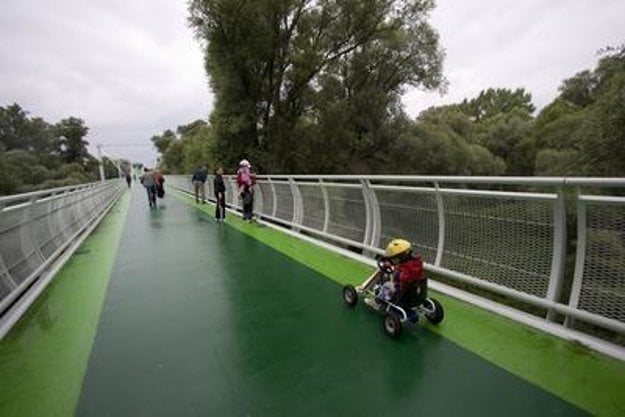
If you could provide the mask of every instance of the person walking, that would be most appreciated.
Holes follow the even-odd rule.
[[[253,216],[254,183],[254,178],[251,169],[251,165],[248,160],[244,159],[240,161],[236,179],[239,190],[239,194],[241,198],[243,211],[243,219],[251,221]]]
[[[151,208],[157,208],[156,202],[157,184],[156,179],[152,170],[144,167],[144,173],[141,178],[141,183],[146,189],[150,209]]]
[[[206,203],[205,199],[205,184],[207,177],[207,170],[205,166],[198,166],[193,175],[192,180],[194,188],[196,204],[200,202],[200,195],[202,204]]]
[[[131,186],[132,179],[130,175],[130,174],[127,173],[125,176],[125,177],[127,184],[128,188],[132,187]]]
[[[213,181],[214,194],[216,199],[216,204],[215,217],[219,225],[225,221],[226,209],[225,190],[226,192],[225,184],[223,178],[223,168],[219,167],[215,172],[215,175]]]

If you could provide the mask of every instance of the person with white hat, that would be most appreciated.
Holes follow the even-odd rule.
[[[242,159],[239,164],[239,168],[237,172],[237,183],[239,190],[239,194],[241,198],[243,209],[243,219],[251,221],[253,216],[254,185],[255,185],[254,177],[251,170],[251,163],[246,159]]]

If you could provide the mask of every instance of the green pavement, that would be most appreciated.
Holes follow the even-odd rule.
[[[502,368],[596,415],[615,416],[625,416],[625,363],[517,323],[442,294],[434,294],[445,305],[446,319],[440,326],[424,325],[430,330],[474,353]],[[351,259],[267,227],[247,223],[234,215],[230,215],[227,221],[229,225],[251,236],[340,284],[359,284],[373,269]],[[213,205],[195,206],[209,215],[213,214]],[[196,204],[186,193],[177,193],[179,197],[190,204]]]
[[[12,330],[0,343],[0,417],[14,417],[71,416],[76,405],[98,323],[99,317],[131,195],[126,193],[80,247],[47,288]]]
[[[231,215],[224,226],[212,221],[212,205],[196,206],[185,196],[170,193],[157,210],[149,210],[141,188],[136,188],[130,202],[126,198],[90,237],[16,329],[0,343],[0,416],[227,416],[508,415],[624,415],[625,365],[447,297],[436,295],[445,304],[447,319],[439,328],[430,325],[409,327],[397,342],[383,335],[380,316],[360,305],[353,311],[342,306],[339,283],[358,283],[371,272],[367,266],[259,224],[247,224]]]
[[[115,266],[77,410],[78,416],[179,416],[208,415],[255,416],[504,415],[588,415],[585,411],[537,387],[424,328],[414,327],[396,342],[382,334],[380,317],[365,309],[347,310],[340,299],[340,286],[309,267],[228,225],[219,225],[199,210],[195,210],[170,197],[159,210],[148,211],[143,200],[134,198]],[[250,228],[266,229],[253,224]]]

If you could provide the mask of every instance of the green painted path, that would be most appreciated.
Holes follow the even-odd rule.
[[[76,318],[63,330],[42,331],[39,314],[35,308],[0,345],[0,416],[66,416],[125,416],[293,416],[464,415],[496,416],[555,415],[618,415],[624,400],[617,398],[607,404],[613,392],[622,392],[622,363],[559,348],[523,328],[445,298],[451,322],[437,330],[416,326],[406,331],[398,342],[388,339],[381,330],[380,317],[361,306],[353,311],[343,307],[338,282],[360,281],[368,268],[258,225],[248,225],[231,218],[226,225],[217,225],[208,215],[169,193],[161,209],[149,211],[142,191],[135,188],[126,219],[123,202],[84,246],[91,250],[73,258],[38,305],[54,300],[59,323],[65,315],[84,317],[92,325],[78,326]],[[528,344],[542,343],[547,358],[577,355],[591,368],[599,368],[611,384],[602,393],[581,395],[581,402],[573,394],[596,380],[592,370],[588,374],[589,381],[561,382],[556,378],[533,377],[516,369],[524,361],[531,370],[540,360],[527,356],[516,362],[503,360],[496,346],[480,350],[476,341],[457,328],[471,326],[460,315],[487,322],[475,324],[475,333],[499,328],[505,337],[510,326],[528,339]],[[70,298],[72,293],[102,292],[106,279],[97,279],[99,290],[73,288],[72,268],[81,268],[85,277],[91,265],[78,265],[83,258],[111,276],[102,310],[101,296],[86,304]],[[109,234],[109,255],[97,252],[98,234]],[[125,224],[117,250],[115,235],[125,220]],[[92,329],[100,318],[94,341]],[[33,374],[43,382],[32,384]],[[466,340],[469,350],[457,344]],[[493,339],[485,333],[483,341]],[[108,269],[101,264],[110,261]]]

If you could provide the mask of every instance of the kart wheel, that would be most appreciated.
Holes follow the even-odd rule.
[[[428,320],[433,324],[439,324],[444,318],[444,310],[441,304],[436,300],[432,298],[426,298],[422,304],[422,308],[425,310],[425,315]]]
[[[357,303],[358,299],[358,295],[355,289],[352,285],[347,285],[343,287],[343,299],[346,304],[350,307],[354,307]]]
[[[399,319],[396,315],[391,313],[387,313],[384,318],[383,325],[384,323],[384,330],[387,335],[394,339],[397,339],[401,333],[402,327],[401,323]]]

